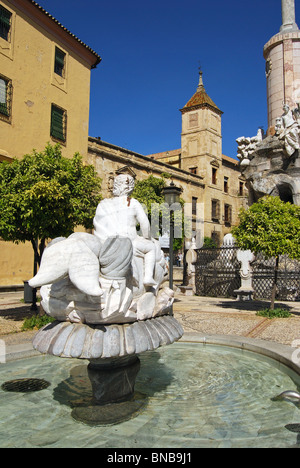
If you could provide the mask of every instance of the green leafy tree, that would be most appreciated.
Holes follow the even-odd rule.
[[[215,241],[212,238],[208,237],[204,237],[204,243],[202,248],[205,249],[217,249],[217,245]]]
[[[40,264],[46,240],[62,236],[67,236],[74,232],[75,227],[81,225],[88,229],[93,227],[93,219],[97,205],[101,199],[101,181],[98,177],[93,166],[84,165],[81,157],[77,152],[72,159],[64,158],[59,145],[52,146],[48,144],[43,152],[38,152],[34,150],[32,154],[26,155],[20,160],[14,159],[12,163],[2,162],[0,166],[0,235],[3,240],[18,243],[28,241],[32,244],[35,254],[36,262]]]
[[[283,202],[279,197],[273,197],[269,196],[261,199],[247,210],[242,209],[239,216],[240,222],[238,226],[232,229],[232,233],[236,240],[239,247],[244,250],[250,250],[255,254],[262,252],[266,258],[276,257],[275,266],[274,282],[270,308],[274,311],[274,306],[277,288],[279,257],[282,255],[287,255],[292,259],[300,259],[300,207],[292,204]]]
[[[157,204],[161,205],[164,201],[163,190],[166,185],[166,176],[158,178],[150,175],[146,180],[136,181],[134,191],[132,197],[138,200],[142,204],[146,207],[149,218],[151,216],[152,208],[153,204]]]

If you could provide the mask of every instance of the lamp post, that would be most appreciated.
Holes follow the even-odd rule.
[[[176,186],[172,180],[171,184],[163,189],[163,191],[165,202],[170,208],[170,233],[169,240],[170,238],[169,247],[169,285],[170,289],[173,289],[173,274],[174,254],[173,250],[174,232],[174,218],[172,215],[177,207],[173,205],[178,204],[180,200],[181,188]]]

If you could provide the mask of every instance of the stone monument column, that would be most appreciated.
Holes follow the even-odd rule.
[[[295,10],[295,0],[282,0],[282,25],[280,31],[281,32],[288,32],[297,31],[298,27],[296,23]]]
[[[279,33],[272,37],[264,47],[264,55],[266,62],[267,92],[268,112],[268,134],[274,134],[274,130],[276,118],[280,117],[283,113],[282,108],[285,101],[292,109],[297,107],[298,101],[300,104],[300,32],[295,19],[295,0],[282,0],[282,25]]]

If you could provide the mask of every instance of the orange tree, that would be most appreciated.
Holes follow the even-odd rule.
[[[281,255],[286,255],[293,259],[300,259],[300,207],[289,203],[284,202],[278,197],[267,196],[261,199],[247,210],[242,208],[239,216],[240,222],[238,226],[232,229],[232,233],[236,240],[238,247],[244,250],[250,250],[255,254],[261,251],[266,258],[275,258],[275,265],[274,282],[272,290],[271,303],[270,309],[274,311],[274,306],[277,288],[279,260]]]
[[[32,244],[35,254],[36,263],[40,264],[46,240],[69,235],[73,232],[75,227],[81,225],[87,228],[93,228],[93,219],[97,205],[101,199],[101,180],[97,175],[93,166],[84,165],[81,156],[77,153],[71,158],[62,157],[60,145],[53,146],[48,144],[43,152],[38,152],[34,150],[32,154],[26,155],[20,160],[14,159],[12,163],[0,162],[0,236],[3,240],[18,243],[28,241]]]

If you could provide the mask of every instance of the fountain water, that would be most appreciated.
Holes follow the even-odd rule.
[[[125,449],[151,448],[154,452],[161,448],[188,450],[197,447],[231,447],[282,448],[300,446],[299,406],[288,400],[274,402],[273,397],[288,388],[294,391],[300,390],[300,377],[278,361],[257,353],[265,351],[268,355],[272,347],[267,343],[260,349],[257,340],[248,340],[243,349],[236,347],[243,339],[229,341],[227,337],[218,337],[218,345],[208,336],[204,345],[202,337],[193,335],[173,344],[140,354],[141,368],[136,380],[134,398],[128,401],[105,405],[92,405],[92,390],[88,372],[87,361],[75,359],[59,359],[53,356],[38,355],[30,358],[12,361],[0,367],[0,382],[30,377],[49,381],[51,385],[38,392],[26,393],[7,392],[0,389],[1,401],[0,447],[23,447],[76,448],[85,447]],[[105,412],[111,415],[115,407],[119,420],[103,423],[101,417]],[[127,408],[136,401],[134,417],[127,413]],[[247,349],[256,349],[255,353]]]

